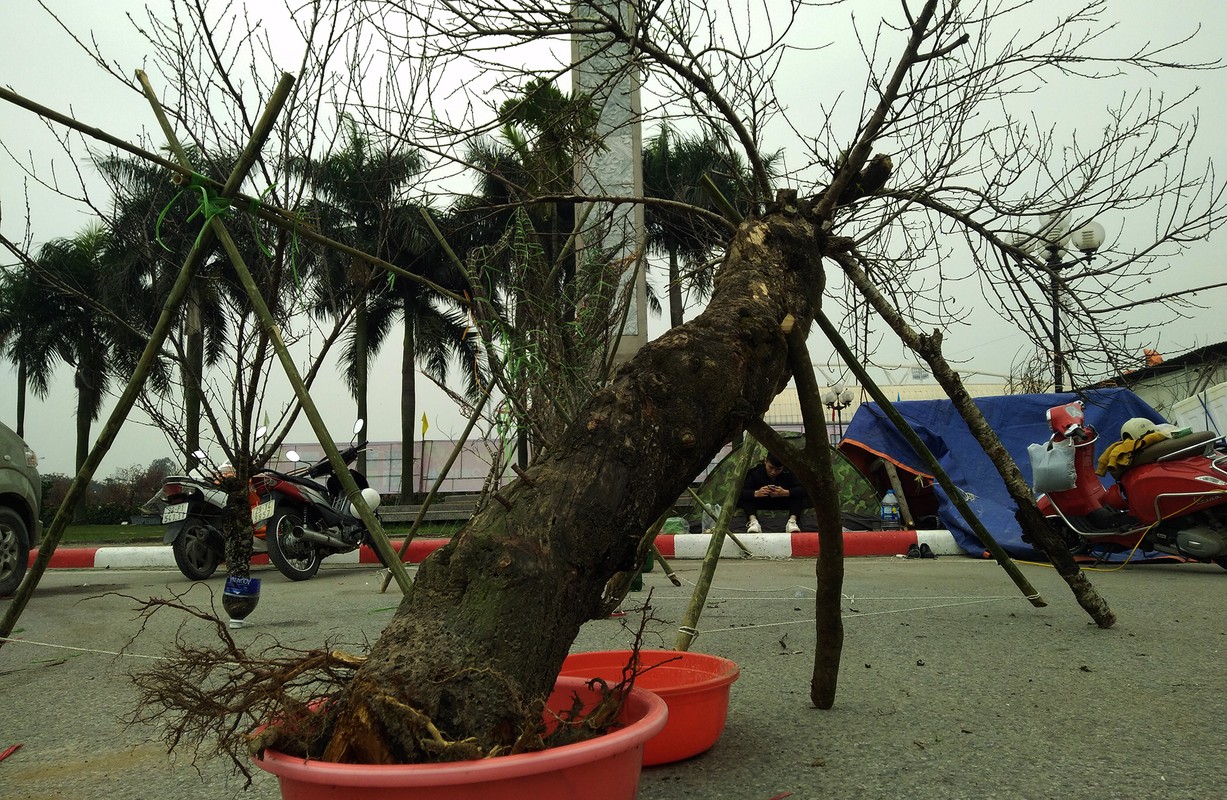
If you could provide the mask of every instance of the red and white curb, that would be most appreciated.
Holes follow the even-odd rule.
[[[844,557],[905,555],[911,546],[926,542],[936,555],[965,555],[947,530],[927,530],[923,531],[901,530],[897,531],[844,531]],[[720,558],[739,558],[747,556],[738,545],[737,540],[748,550],[750,557],[783,558],[815,558],[819,551],[818,533],[808,532],[788,533],[734,533],[736,541],[726,535],[722,544]],[[706,534],[659,535],[655,541],[662,556],[668,559],[681,559],[704,558],[709,545],[710,535]]]
[[[59,547],[51,558],[49,568],[106,569],[175,569],[176,565],[170,546],[147,545],[141,546]],[[927,543],[936,555],[965,555],[948,530],[905,531],[844,531],[845,557],[905,555],[911,546]],[[749,552],[749,557],[774,558],[815,558],[819,552],[818,533],[733,533]],[[667,559],[702,559],[706,554],[710,540],[710,534],[661,534],[655,541],[662,556]],[[419,563],[450,540],[446,539],[416,539],[411,544],[404,560],[410,563]],[[378,564],[377,556],[370,548],[363,546],[356,551],[330,556],[326,564]],[[720,554],[721,558],[737,559],[747,557],[730,536],[726,536]],[[269,563],[266,554],[256,553],[251,562],[256,565]],[[393,539],[393,546],[398,552],[402,542]],[[35,551],[30,558],[31,565],[37,555]]]

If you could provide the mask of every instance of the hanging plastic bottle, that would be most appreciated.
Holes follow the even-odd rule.
[[[900,521],[899,501],[893,489],[889,489],[881,500],[880,509],[880,514],[884,530],[894,530],[899,529]]]

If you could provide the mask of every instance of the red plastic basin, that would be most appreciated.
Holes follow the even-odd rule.
[[[637,676],[635,689],[645,689],[661,697],[668,706],[668,720],[663,730],[646,743],[643,764],[650,765],[669,763],[697,755],[711,748],[719,739],[725,726],[731,685],[740,675],[736,662],[716,656],[693,652],[662,650],[640,650],[641,669],[655,667]],[[565,659],[560,675],[602,679],[611,685],[622,680],[624,668],[631,658],[631,650],[573,653]]]
[[[668,712],[664,700],[637,686],[625,699],[620,720],[624,726],[591,740],[540,751],[471,761],[436,764],[389,765],[342,764],[297,758],[269,749],[254,764],[278,776],[283,799],[290,800],[493,800],[573,800],[580,797],[596,800],[633,800],[637,793],[644,743],[664,727]],[[555,713],[570,709],[576,693],[587,707],[600,700],[600,693],[587,688],[581,678],[559,677],[546,707]]]

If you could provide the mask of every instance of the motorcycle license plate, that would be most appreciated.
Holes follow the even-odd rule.
[[[252,517],[253,525],[272,517],[275,504],[274,500],[270,499],[254,507],[252,511]]]
[[[167,524],[185,519],[187,515],[188,504],[184,503],[183,504],[171,505],[164,508],[162,515],[162,520],[163,524]]]

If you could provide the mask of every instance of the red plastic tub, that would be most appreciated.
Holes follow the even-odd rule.
[[[716,656],[694,652],[659,650],[640,650],[641,669],[655,667],[637,676],[635,689],[645,689],[661,697],[669,708],[668,720],[663,730],[646,743],[643,761],[645,765],[665,764],[694,756],[706,751],[718,741],[725,727],[731,685],[740,675],[736,662]],[[628,650],[573,653],[565,659],[560,675],[602,679],[611,684],[622,680],[623,670],[633,654]]]
[[[664,700],[637,687],[627,696],[620,718],[624,726],[594,739],[541,751],[470,761],[439,764],[379,765],[343,764],[303,759],[268,749],[255,765],[278,776],[283,799],[288,800],[462,800],[570,800],[587,797],[593,800],[633,800],[637,793],[644,743],[664,727],[668,713]],[[581,678],[560,677],[546,706],[556,713],[570,708],[575,694],[588,706],[600,700],[600,693],[587,688]]]

